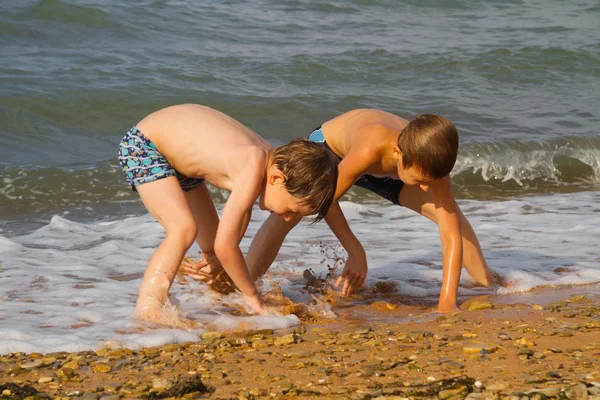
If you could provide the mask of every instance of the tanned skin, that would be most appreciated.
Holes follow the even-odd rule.
[[[399,179],[405,183],[398,198],[400,204],[430,219],[438,225],[442,247],[443,278],[437,311],[447,313],[457,310],[457,296],[462,264],[477,282],[486,286],[495,282],[495,277],[487,265],[475,232],[457,204],[453,195],[449,176],[434,180],[426,178],[417,167],[405,168],[402,163],[402,154],[397,144],[398,137],[409,121],[389,113],[373,109],[360,109],[347,112],[323,124],[322,129],[326,141],[336,155],[341,157],[335,200],[326,217],[326,221],[347,252],[348,258],[344,269],[336,283],[336,287],[342,286],[342,295],[350,295],[363,285],[367,272],[367,262],[364,249],[351,230],[337,201],[362,174]],[[250,272],[255,279],[265,273],[275,258],[286,235],[302,218],[297,216],[288,222],[276,215],[271,215],[256,234],[247,257]]]

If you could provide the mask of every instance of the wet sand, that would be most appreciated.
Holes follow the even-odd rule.
[[[410,306],[379,300],[358,305],[349,302],[335,310],[342,317],[335,320],[308,318],[303,325],[287,331],[207,332],[198,341],[137,350],[111,349],[75,353],[11,354],[0,356],[0,398],[75,398],[107,400],[121,398],[209,398],[213,399],[306,398],[360,399],[385,398],[493,399],[497,398],[532,399],[561,398],[577,399],[600,398],[600,285],[565,289],[547,288],[524,294],[471,298],[462,303],[460,312],[445,316],[429,312],[424,306]]]

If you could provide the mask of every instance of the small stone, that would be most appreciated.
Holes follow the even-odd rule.
[[[38,383],[47,383],[52,381],[53,379],[52,377],[44,376],[45,377],[41,377],[38,379]]]
[[[64,380],[69,379],[75,376],[75,373],[71,368],[65,367],[56,372],[57,377]]]
[[[535,394],[542,395],[544,399],[545,398],[556,398],[560,393],[560,389],[556,388],[545,388],[541,389],[533,389],[525,392],[525,394],[529,395],[532,399],[534,397],[531,395],[537,395]]]
[[[475,311],[487,309],[492,309],[493,305],[488,301],[473,301],[468,307],[468,311]]]
[[[286,358],[308,358],[312,356],[314,354],[310,351],[295,351],[291,352],[285,352],[281,355]]]
[[[98,373],[107,373],[111,371],[111,367],[109,365],[105,364],[95,364],[97,365],[93,365],[92,368],[93,372]]]
[[[65,367],[73,369],[73,370],[78,368],[79,367],[79,363],[78,360],[74,359],[74,360],[69,361],[63,364],[63,367]]]
[[[267,348],[269,345],[267,340],[254,340],[253,339],[251,347],[257,350],[258,350]]]
[[[470,345],[463,347],[463,352],[467,354],[484,353],[494,353],[497,349],[497,347],[492,345],[478,344],[472,344],[474,345]]]
[[[276,338],[274,341],[274,345],[279,346],[285,345],[288,344],[294,344],[296,341],[296,336],[293,334],[289,334],[281,337]]]
[[[152,387],[155,389],[160,390],[164,390],[168,389],[170,385],[168,379],[162,377],[158,377],[153,379],[152,383]]]
[[[545,351],[552,353],[562,353],[563,351],[561,349],[553,348],[549,348]]]
[[[202,339],[204,340],[219,339],[223,337],[223,334],[220,332],[215,332],[207,331],[209,332],[204,332],[201,336]]]
[[[588,303],[591,301],[586,296],[582,295],[572,295],[568,300],[567,298],[567,302],[572,303]]]
[[[5,371],[7,375],[16,375],[21,373],[25,371],[21,366],[17,365],[9,367],[6,371]]]
[[[97,400],[99,396],[95,393],[86,393],[77,397],[77,400]]]
[[[469,391],[467,387],[461,385],[456,388],[452,389],[443,390],[438,393],[438,399],[443,400],[456,400],[460,399],[461,400],[465,398],[468,395]]]
[[[55,363],[58,360],[54,357],[43,357],[42,360],[44,366],[49,366]]]
[[[38,358],[39,359],[34,359],[21,364],[20,365],[21,368],[26,369],[33,369],[41,366],[44,364],[43,360]]]
[[[378,301],[371,304],[370,303],[370,307],[375,309],[379,311],[383,311],[394,310],[398,308],[398,305],[393,304],[382,301]]]
[[[499,392],[505,390],[507,386],[501,383],[492,383],[494,384],[487,385],[486,388],[489,391],[495,392]]]
[[[582,383],[580,383],[570,387],[567,391],[567,397],[571,400],[587,400],[588,398],[588,390],[586,385]]]
[[[527,338],[524,337],[524,338],[519,339],[514,342],[517,346],[533,347],[535,346],[535,342],[531,339]]]
[[[454,361],[451,361],[445,364],[449,369],[456,370],[460,370],[465,368],[466,367],[462,364]]]

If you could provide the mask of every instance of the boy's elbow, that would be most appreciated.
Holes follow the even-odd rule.
[[[215,254],[219,260],[223,263],[230,257],[234,249],[231,245],[229,241],[217,238],[214,244],[214,248]]]

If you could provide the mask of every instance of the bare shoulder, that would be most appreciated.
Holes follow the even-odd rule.
[[[350,138],[350,144],[349,153],[354,152],[378,154],[388,146],[395,141],[397,137],[397,133],[384,124],[379,123],[363,124],[353,132]]]
[[[260,185],[265,174],[269,156],[269,151],[259,146],[253,145],[241,145],[236,147],[236,149],[230,162],[231,170],[234,171],[235,175],[232,180],[235,182],[235,187],[240,185],[248,187],[256,184]]]

